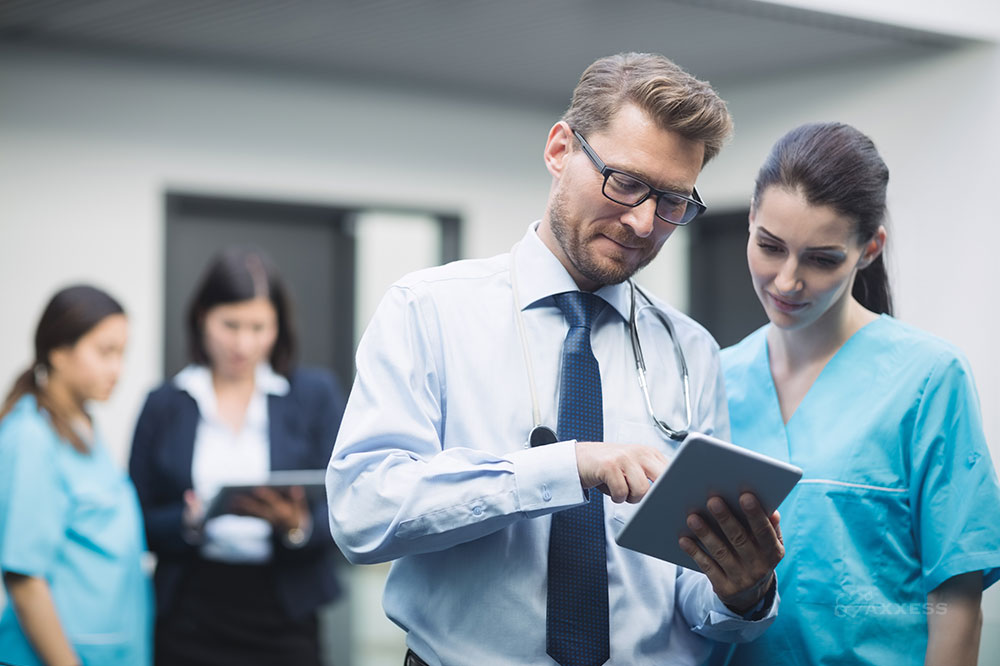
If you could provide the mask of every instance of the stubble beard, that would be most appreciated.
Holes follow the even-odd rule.
[[[648,255],[644,257],[634,269],[629,270],[626,264],[609,260],[601,262],[590,248],[589,238],[585,239],[581,233],[581,225],[572,225],[567,220],[565,200],[561,193],[556,195],[549,209],[550,228],[554,237],[575,269],[588,280],[601,286],[619,284],[627,280],[653,260],[658,252],[647,248]]]

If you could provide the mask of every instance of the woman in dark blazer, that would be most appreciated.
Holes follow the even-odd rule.
[[[154,579],[157,598],[155,657],[156,666],[212,664],[320,664],[317,609],[340,593],[334,573],[336,555],[324,502],[309,503],[300,487],[287,494],[260,489],[238,501],[236,513],[204,521],[204,506],[223,484],[253,485],[273,470],[324,469],[328,463],[344,407],[344,397],[327,371],[292,369],[295,343],[286,290],[268,259],[255,251],[229,250],[214,258],[193,299],[188,318],[191,364],[149,395],[136,426],[129,468],[142,505],[150,550],[158,556]]]

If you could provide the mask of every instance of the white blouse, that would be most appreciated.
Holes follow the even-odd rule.
[[[174,384],[194,399],[201,414],[195,438],[192,465],[193,490],[205,507],[223,485],[258,483],[266,479],[270,471],[269,421],[267,403],[268,395],[286,395],[290,388],[287,379],[275,373],[266,362],[256,368],[254,389],[241,430],[236,432],[220,419],[210,369],[199,365],[189,365],[174,377]],[[206,522],[200,554],[207,559],[236,563],[261,563],[269,561],[272,555],[272,526],[263,519],[245,516],[223,515]]]

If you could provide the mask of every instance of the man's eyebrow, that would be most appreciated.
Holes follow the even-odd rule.
[[[692,191],[684,185],[673,183],[669,183],[664,187],[658,186],[653,178],[647,173],[640,169],[630,169],[622,168],[609,164],[606,165],[613,170],[635,178],[661,191],[665,191],[683,195],[683,196],[692,197]]]

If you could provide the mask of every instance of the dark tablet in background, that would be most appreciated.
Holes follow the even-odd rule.
[[[292,487],[302,487],[309,501],[326,501],[325,481],[326,469],[319,470],[284,470],[274,471],[262,482],[255,484],[228,485],[222,487],[209,503],[205,517],[205,521],[223,514],[232,513],[232,503],[236,497],[242,494],[251,494],[255,489],[265,487],[287,494]]]

